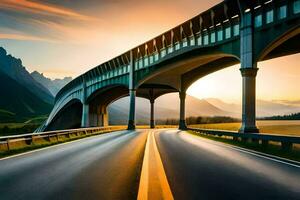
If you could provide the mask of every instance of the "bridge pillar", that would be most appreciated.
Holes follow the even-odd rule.
[[[89,127],[94,127],[98,126],[98,119],[97,106],[90,104],[89,105],[89,121],[88,119],[89,123]]]
[[[99,114],[98,118],[99,122],[99,126],[104,127],[108,126],[109,124],[108,117],[107,106],[101,106],[99,110],[100,111]]]
[[[89,104],[87,103],[86,96],[87,98],[86,84],[85,77],[83,77],[82,88],[82,100],[83,104],[82,111],[82,116],[81,127],[84,128],[89,127]]]
[[[239,131],[239,132],[244,133],[258,133],[259,131],[257,127],[256,126],[256,80],[257,68],[241,68],[242,78],[243,80],[242,85],[242,125]]]
[[[135,128],[135,103],[136,91],[134,89],[130,89],[129,94],[130,92],[130,101],[129,114],[128,129],[129,130],[134,130]]]
[[[83,103],[82,117],[81,126],[83,128],[89,127],[89,104],[85,103]]]
[[[185,105],[186,93],[185,91],[181,91],[180,93],[179,91],[180,103],[180,113],[179,128],[181,130],[186,130],[187,128],[185,118]]]
[[[155,101],[156,100],[152,99],[150,101],[150,108],[151,106],[150,111],[151,111],[150,116],[150,127],[151,129],[155,128],[154,112],[154,105]]]
[[[134,130],[135,128],[135,103],[136,91],[134,85],[135,85],[134,76],[135,67],[134,60],[133,51],[130,51],[130,62],[129,79],[129,92],[130,98],[129,115],[128,125],[127,129],[130,130]]]
[[[242,84],[242,125],[239,132],[244,133],[258,133],[259,131],[256,126],[256,78],[258,67],[257,69],[255,58],[254,60],[253,39],[254,32],[253,29],[253,16],[251,11],[246,13],[242,12],[243,13],[241,22],[240,37],[241,42],[240,43],[241,64]]]

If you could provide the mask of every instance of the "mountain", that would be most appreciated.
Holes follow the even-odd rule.
[[[40,100],[45,102],[46,103],[51,104],[55,101],[53,96],[48,89],[38,82],[33,79],[33,78],[23,65],[21,60],[7,54],[6,50],[4,48],[0,47],[0,71],[5,74],[9,77],[32,93],[36,94],[36,95]]]
[[[52,110],[52,105],[43,101],[36,93],[30,91],[23,85],[19,83],[14,79],[13,79],[7,74],[0,70],[0,93],[2,94],[0,100],[0,122],[23,122],[28,119],[34,117],[42,115],[46,115]]]
[[[257,116],[260,117],[264,117],[278,115],[287,115],[293,113],[300,112],[300,106],[294,105],[289,105],[275,102],[271,101],[261,100],[257,100]]]
[[[256,103],[256,111],[257,117],[265,117],[277,115],[285,115],[293,113],[300,112],[300,105],[292,104],[290,105],[286,103],[282,103],[278,101],[257,100]],[[222,101],[222,100],[215,98],[207,98],[205,100],[222,110],[227,111],[233,110],[236,116],[232,116],[235,117],[240,117],[242,108],[240,104],[228,103]]]
[[[43,73],[40,73],[36,71],[35,71],[31,73],[31,76],[38,82],[48,89],[54,97],[57,94],[60,89],[72,80],[72,77],[66,77],[62,79],[57,79],[51,80],[51,79],[44,76]]]
[[[186,100],[186,117],[193,116],[232,116],[232,113],[224,111],[216,107],[205,100],[201,100],[191,96],[187,95]],[[178,94],[172,93],[163,96],[157,99],[155,103],[155,119],[165,119],[170,118],[174,119],[179,118],[179,99]],[[129,98],[127,97],[119,100],[113,103],[109,107],[109,117],[110,123],[115,124],[125,124],[127,123],[129,108]],[[137,98],[136,103],[136,118],[138,124],[144,124],[149,123],[150,111],[150,104],[148,100],[140,98]]]
[[[242,109],[240,104],[231,103],[227,103],[217,98],[205,98],[206,101],[220,109],[226,111],[235,113],[236,115],[240,115],[241,111],[241,109]]]

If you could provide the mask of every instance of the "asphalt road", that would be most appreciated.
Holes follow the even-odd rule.
[[[134,132],[121,131],[87,138],[66,144],[55,146],[35,152],[7,159],[0,160],[0,200],[16,200],[20,199],[31,200],[82,199],[136,199],[144,151],[145,144],[147,137],[147,133],[142,131]]]
[[[175,130],[167,130],[156,134],[156,141],[160,152],[164,167],[174,199],[190,200],[195,199],[214,200],[227,199],[231,200],[238,199],[256,199],[273,200],[277,199],[284,200],[289,200],[300,199],[300,168],[296,166],[291,165],[243,151],[237,148],[227,146],[223,144]]]
[[[0,159],[0,200],[8,200],[29,199],[33,200],[80,199],[136,199],[138,191],[142,165],[148,131],[121,131],[87,138],[68,143],[47,148],[6,159]],[[156,130],[152,143],[156,141],[158,151],[161,157],[162,167],[159,173],[164,173],[174,199],[185,200],[199,199],[204,200],[241,199],[270,200],[268,199],[293,200],[300,199],[300,167],[259,155],[217,142],[195,136],[176,130]],[[153,168],[154,162],[152,154],[148,154],[148,170]],[[149,171],[145,173],[151,181],[154,176]]]

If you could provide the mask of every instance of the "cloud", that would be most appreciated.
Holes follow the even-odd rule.
[[[43,2],[27,0],[0,0],[0,10],[2,10],[0,17],[4,19],[0,24],[0,29],[11,29],[8,31],[1,31],[0,39],[21,40],[55,42],[73,42],[79,43],[86,38],[90,38],[88,33],[91,32],[94,36],[95,34],[91,26],[102,22],[99,18],[95,18],[90,16],[84,15],[73,9],[60,5],[56,5]]]
[[[54,40],[49,39],[35,36],[23,34],[11,34],[13,33],[4,34],[0,33],[0,39],[18,40],[29,41],[40,41],[55,42]]]
[[[300,106],[300,100],[273,100],[273,102],[280,103],[288,105],[296,105]]]
[[[79,13],[69,9],[62,7],[54,6],[54,5],[37,2],[35,2],[28,0],[1,0],[0,3],[0,8],[17,12],[22,12],[35,14],[46,15],[56,16],[67,17],[73,18],[79,20],[94,20],[94,18]]]

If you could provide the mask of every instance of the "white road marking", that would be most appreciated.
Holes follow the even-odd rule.
[[[212,144],[214,144],[220,146],[225,147],[239,151],[245,153],[259,157],[270,160],[276,162],[284,164],[298,168],[300,168],[300,163],[296,161],[290,160],[290,162],[285,162],[287,161],[280,160],[281,158],[276,159],[276,156],[271,155],[259,152],[257,152],[253,150],[249,150],[241,147],[237,147],[232,145],[223,143],[221,142],[215,141],[205,138],[200,137],[198,136],[192,135],[188,133],[184,133],[199,139],[202,140],[204,140]],[[288,159],[283,158],[283,159],[288,160]],[[297,163],[298,164],[293,164],[293,163]],[[264,154],[266,155],[261,155]]]

